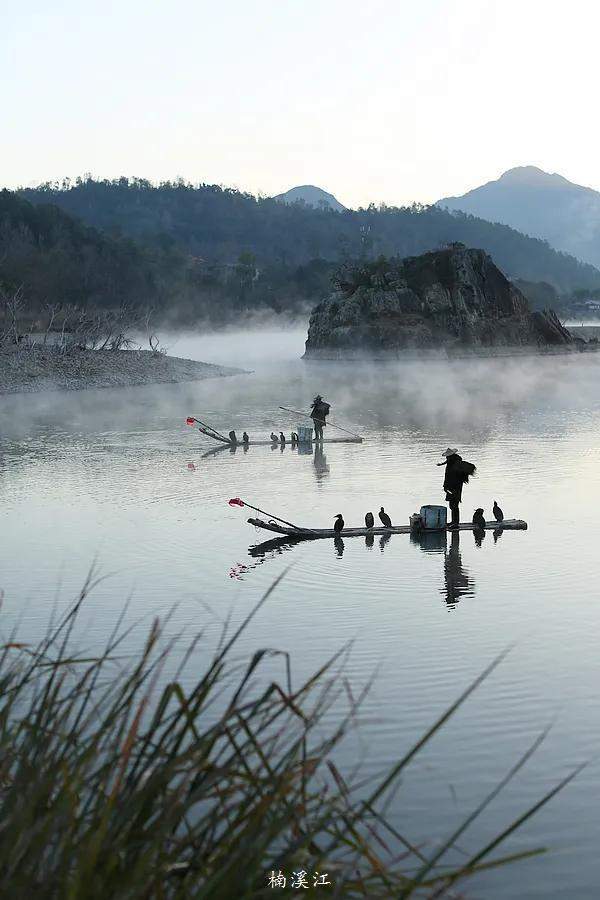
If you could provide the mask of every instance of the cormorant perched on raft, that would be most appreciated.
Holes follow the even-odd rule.
[[[504,519],[504,515],[502,509],[498,505],[496,500],[494,500],[493,511],[494,516],[497,522],[502,522]]]
[[[243,435],[243,443],[246,445],[250,444],[249,443],[249,435],[244,430]]]
[[[283,432],[280,432],[280,435],[279,440],[282,445],[285,445],[286,443],[286,438]]]
[[[229,439],[232,444],[236,444],[238,443],[235,431],[231,430],[229,433]]]
[[[335,517],[336,520],[334,524],[334,530],[337,534],[341,533],[343,529],[345,524],[343,519],[342,514],[337,514]]]
[[[393,527],[391,520],[388,514],[384,510],[382,505],[379,512],[379,518],[383,526],[387,528]]]
[[[270,437],[271,441],[274,443],[278,442],[280,440],[274,432],[271,432]]]
[[[485,528],[486,523],[485,518],[483,514],[484,512],[483,508],[479,508],[475,510],[472,521],[473,526],[477,528]]]
[[[365,524],[366,528],[373,528],[374,524],[374,517],[372,513],[368,512],[365,516]]]
[[[292,431],[291,436],[291,440],[292,446],[293,446],[298,443],[298,434]]]

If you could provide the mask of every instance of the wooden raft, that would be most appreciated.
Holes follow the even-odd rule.
[[[346,537],[373,535],[400,534],[406,534],[411,532],[410,525],[394,526],[389,528],[383,527],[374,527],[369,529],[365,527],[357,528],[344,528],[342,532],[336,532],[333,528],[324,529],[293,528],[280,525],[272,521],[266,521],[255,518],[248,518],[248,523],[256,527],[279,534],[306,540],[325,538]],[[529,527],[524,520],[516,519],[506,519],[502,522],[492,521],[485,523],[485,530],[525,530]],[[447,531],[460,530],[477,530],[472,523],[462,523],[455,529],[446,528]],[[429,530],[416,532],[420,534],[445,530],[443,529],[427,529]]]

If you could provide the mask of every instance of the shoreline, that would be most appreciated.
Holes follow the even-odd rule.
[[[250,373],[246,370],[170,356],[148,350],[88,350],[62,354],[49,348],[27,349],[17,347],[0,351],[0,397],[20,393],[39,393],[49,391],[78,391],[90,389],[140,386],[158,384],[175,384]]]
[[[446,348],[426,349],[411,348],[387,352],[377,351],[371,352],[350,348],[329,348],[315,349],[305,352],[301,358],[305,362],[371,362],[438,361],[451,362],[456,361],[509,359],[529,357],[533,359],[551,356],[578,357],[600,351],[600,342],[593,341],[585,342],[578,340],[576,343],[543,347],[536,347],[529,345],[480,348],[458,348],[454,351]]]

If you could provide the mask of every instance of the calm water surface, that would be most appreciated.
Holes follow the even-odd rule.
[[[130,618],[146,623],[173,610],[168,632],[192,634],[207,625],[209,643],[229,611],[239,621],[281,572],[286,576],[243,637],[244,651],[265,645],[291,651],[296,680],[314,670],[345,642],[354,641],[346,673],[357,690],[377,673],[356,733],[340,759],[349,768],[360,758],[368,775],[388,767],[500,651],[512,646],[508,657],[417,760],[396,801],[394,819],[412,839],[432,848],[482,799],[549,723],[551,732],[535,756],[460,843],[457,853],[472,851],[586,759],[590,765],[505,847],[505,851],[545,845],[551,854],[479,878],[466,888],[469,896],[491,898],[592,898],[600,892],[600,769],[597,758],[600,735],[600,674],[598,589],[600,482],[600,358],[359,366],[301,363],[302,333],[263,333],[165,339],[172,354],[251,367],[254,374],[185,385],[12,397],[0,400],[0,587],[4,590],[3,633],[19,621],[23,640],[40,636],[55,605],[64,606],[80,588],[92,562],[105,579],[93,590],[81,643],[93,649],[105,638],[128,597]],[[247,525],[245,511],[226,505],[236,495],[302,525],[328,526],[339,511],[350,525],[384,505],[395,522],[403,523],[424,503],[442,503],[440,451],[452,444],[478,466],[478,475],[464,490],[463,516],[498,500],[507,516],[527,519],[528,532],[487,533],[480,547],[469,532],[423,547],[405,535],[316,542],[292,547],[256,548],[270,536]],[[365,436],[363,445],[325,445],[322,454],[266,447],[206,454],[214,445],[183,423],[191,413],[225,431],[246,429],[253,438],[297,426],[278,406],[305,408],[318,390],[332,403],[332,417]]]

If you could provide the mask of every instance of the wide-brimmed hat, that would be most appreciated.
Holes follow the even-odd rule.
[[[458,451],[457,448],[447,448],[441,455],[445,457],[449,457],[453,455],[457,454]]]

